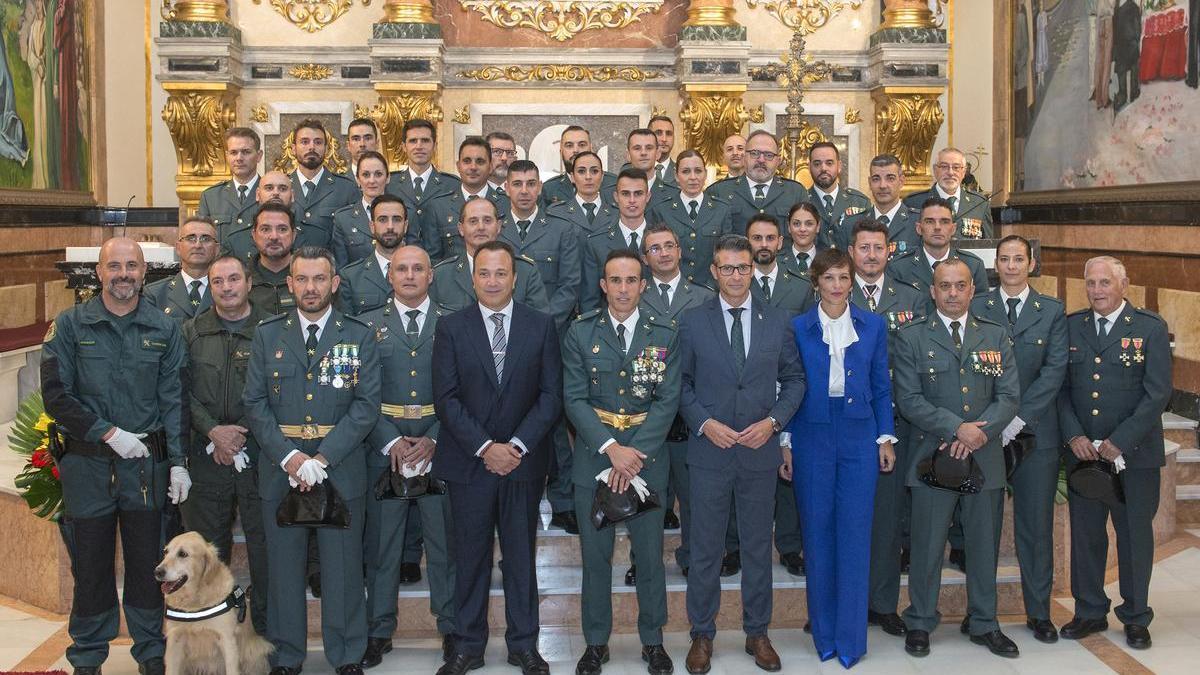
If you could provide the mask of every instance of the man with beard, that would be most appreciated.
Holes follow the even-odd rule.
[[[747,141],[745,155],[747,162],[745,174],[736,178],[728,178],[710,186],[706,193],[730,205],[734,233],[744,234],[752,216],[759,214],[771,215],[777,223],[787,222],[789,211],[794,204],[807,200],[807,193],[800,183],[775,176],[781,160],[778,143],[773,135],[765,130],[758,130],[750,134]]]
[[[62,485],[64,516],[61,524],[75,582],[66,656],[78,675],[97,675],[120,628],[114,566],[116,535],[120,528],[124,571],[124,613],[140,675],[163,675],[165,642],[162,631],[163,593],[153,575],[161,552],[162,510],[168,498],[176,505],[186,500],[191,486],[185,447],[190,422],[184,394],[188,390],[187,357],[178,323],[139,298],[146,267],[140,245],[127,238],[111,238],[102,245],[96,270],[102,290],[97,297],[64,310],[51,324],[46,335],[40,372],[46,413],[54,419],[63,438],[62,452],[54,457]]]
[[[916,230],[922,241],[921,247],[895,259],[891,263],[895,278],[916,288],[923,293],[932,286],[935,266],[949,259],[962,259],[971,272],[974,286],[981,293],[988,289],[988,280],[985,265],[979,257],[968,251],[952,246],[952,238],[955,228],[952,208],[948,201],[938,197],[931,197],[923,203]],[[928,314],[933,312],[933,298],[927,300]]]
[[[358,189],[354,182],[346,177],[326,171],[323,166],[328,152],[328,135],[320,121],[307,119],[299,123],[293,133],[292,149],[296,160],[296,171],[291,175],[292,191],[295,196],[294,206],[296,227],[296,248],[307,246],[329,247],[332,240],[333,225],[333,213],[359,199]]]
[[[218,254],[217,231],[211,220],[197,216],[189,219],[181,226],[175,249],[181,263],[180,273],[147,285],[144,290],[144,296],[170,317],[182,322],[211,307],[212,299],[209,289],[208,268]]]
[[[421,234],[424,248],[436,263],[459,255],[463,248],[462,236],[459,231],[458,225],[464,204],[477,199],[483,199],[493,204],[496,213],[506,213],[510,206],[508,198],[500,192],[490,189],[488,183],[491,164],[490,145],[480,136],[470,136],[463,141],[459,148],[457,166],[461,183],[457,189],[425,201],[421,209]]]
[[[268,597],[267,554],[257,473],[260,446],[248,429],[242,398],[253,336],[259,322],[270,316],[248,302],[251,285],[247,264],[237,257],[225,256],[214,261],[208,273],[213,291],[213,306],[183,325],[183,338],[189,354],[191,430],[189,449],[189,464],[194,485],[188,500],[181,505],[184,527],[198,532],[216,547],[222,562],[231,563],[234,519],[239,521],[245,536],[251,583],[251,617],[256,633],[266,635]]]
[[[547,207],[557,203],[570,204],[577,191],[577,177],[574,173],[574,159],[579,153],[594,152],[588,130],[575,125],[565,127],[560,137],[559,149],[563,170],[559,175],[545,182],[540,199],[542,206]],[[616,175],[606,171],[601,167],[600,172],[601,176],[596,183],[596,189],[592,193],[599,192],[602,206],[610,203],[617,179]],[[599,154],[595,156],[599,163]]]
[[[392,254],[403,244],[408,224],[406,206],[401,198],[385,193],[375,198],[369,207],[373,245],[373,254],[347,266],[340,271],[339,307],[347,314],[355,316],[383,307],[392,291],[392,286],[388,279],[388,270]]]
[[[877,221],[887,228],[887,253],[889,262],[900,255],[919,248],[921,239],[915,228],[921,215],[919,211],[909,208],[901,199],[903,184],[903,172],[900,160],[892,154],[881,154],[872,159],[869,166],[869,185],[875,207],[852,218],[847,218],[834,232],[835,245],[845,250],[849,248],[853,231],[858,224],[866,220]]]
[[[364,443],[380,415],[380,370],[374,331],[365,324],[334,309],[331,304],[339,283],[331,252],[313,247],[299,249],[292,260],[287,283],[297,299],[297,309],[266,320],[259,325],[252,342],[244,399],[251,432],[260,446],[259,478],[268,551],[270,600],[266,635],[275,648],[269,659],[275,675],[299,675],[306,655],[305,547],[311,531],[316,536],[321,560],[321,632],[326,658],[339,675],[361,675],[367,635],[362,554],[367,481]],[[280,527],[275,516],[290,486],[303,492],[328,481],[324,489],[337,491],[349,514],[347,528]]]
[[[292,210],[278,203],[269,202],[261,207],[255,218],[253,238],[257,254],[250,262],[252,285],[249,295],[250,302],[270,316],[294,309],[295,300],[287,284],[287,274],[291,263],[295,233]]]
[[[673,149],[675,137],[673,120],[664,115],[651,117],[648,127],[655,135],[657,147],[657,155],[656,160],[652,168],[654,185],[660,183],[677,187],[676,172],[675,166],[671,159],[671,153]]]
[[[913,194],[903,201],[911,208],[918,209],[931,197],[938,197],[949,203],[956,228],[953,238],[980,239],[990,239],[995,235],[988,196],[967,189],[963,184],[967,168],[965,153],[956,148],[948,147],[939,151],[934,166],[935,184],[927,190]],[[983,286],[978,288],[982,291],[987,287]]]
[[[255,194],[256,204],[245,225],[232,230],[229,235],[221,239],[221,254],[234,256],[250,264],[258,253],[253,236],[255,219],[259,208],[270,201],[291,209],[293,198],[291,181],[287,174],[273,169],[264,174],[259,180]]]
[[[743,175],[745,168],[745,159],[746,139],[739,134],[733,134],[726,138],[722,145],[722,162],[726,172],[726,177],[735,179]]]
[[[497,131],[488,134],[485,138],[489,146],[491,157],[491,166],[488,183],[490,190],[504,194],[509,165],[517,159],[515,139],[507,132]]]
[[[254,130],[244,127],[235,127],[227,130],[224,135],[225,157],[233,178],[208,188],[202,193],[197,215],[211,219],[216,226],[219,240],[223,243],[230,233],[249,226],[257,206],[255,195],[258,185],[257,167],[263,156],[260,137]]]
[[[371,118],[362,117],[353,119],[348,126],[345,138],[345,146],[351,160],[346,177],[353,181],[356,180],[359,160],[365,151],[379,152],[379,136],[377,126]]]
[[[410,225],[407,243],[421,244],[425,239],[420,229],[422,219],[426,206],[430,201],[451,193],[459,189],[460,179],[450,174],[439,171],[431,164],[436,152],[437,139],[436,128],[430,121],[423,119],[414,119],[406,121],[401,132],[403,147],[409,164],[406,168],[390,175],[387,189],[388,193],[397,195],[404,199],[410,215]]]
[[[818,206],[821,225],[820,248],[829,248],[834,246],[834,233],[845,220],[869,209],[871,205],[869,198],[864,194],[852,188],[838,185],[843,168],[839,150],[832,142],[817,142],[810,148],[808,169],[814,185],[808,190],[808,201]]]

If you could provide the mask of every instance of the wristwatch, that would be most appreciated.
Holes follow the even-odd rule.
[[[772,424],[772,428],[775,433],[779,433],[782,431],[782,427],[780,423],[773,417],[769,417]]]

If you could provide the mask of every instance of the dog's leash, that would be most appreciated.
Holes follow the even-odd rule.
[[[247,607],[245,593],[239,586],[235,585],[231,593],[224,601],[212,607],[197,611],[185,611],[173,608],[168,605],[166,609],[166,618],[176,621],[185,622],[194,622],[204,620],[221,615],[236,608],[237,612],[237,621],[242,624],[246,617]]]

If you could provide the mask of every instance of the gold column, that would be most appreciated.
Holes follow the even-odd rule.
[[[196,210],[202,191],[215,183],[230,177],[223,149],[223,133],[235,124],[238,88],[233,84],[216,82],[163,82],[163,88],[169,95],[161,116],[171,134],[177,157],[176,191],[182,207],[190,214]]]
[[[762,111],[747,111],[742,98],[748,86],[741,84],[728,85],[698,83],[683,85],[683,92],[686,102],[679,115],[684,128],[685,147],[699,151],[712,172],[722,171],[722,143],[729,135],[742,133],[748,121],[763,122]]]
[[[433,15],[432,0],[386,0],[384,7],[384,23],[414,23],[433,24],[437,23]]]
[[[165,20],[184,22],[213,22],[228,23],[228,0],[162,0],[161,14]]]
[[[693,0],[689,3],[688,18],[683,26],[733,26],[737,25],[733,0]]]
[[[876,152],[892,154],[900,159],[904,176],[904,195],[929,188],[933,180],[929,164],[933,144],[945,117],[938,101],[943,89],[939,87],[888,86],[873,90],[872,95],[876,108]]]
[[[935,18],[933,13],[929,8],[927,0],[884,0],[885,6],[883,23],[879,28],[935,28]]]
[[[375,83],[375,89],[379,97],[379,102],[369,110],[356,108],[355,116],[368,116],[376,122],[382,142],[382,153],[387,159],[392,171],[407,163],[407,157],[404,151],[401,132],[405,123],[412,119],[426,119],[436,125],[443,120],[444,114],[440,106],[441,83]]]

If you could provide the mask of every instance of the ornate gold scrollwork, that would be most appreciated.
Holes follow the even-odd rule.
[[[586,30],[622,28],[640,20],[641,15],[656,12],[662,5],[661,0],[594,0],[586,2],[575,0],[458,0],[465,9],[475,11],[486,21],[503,28],[529,27],[560,41],[565,41]]]
[[[316,81],[328,79],[334,73],[333,69],[327,66],[311,63],[293,65],[288,72],[289,75],[297,79],[309,81]]]
[[[453,118],[453,122],[460,124],[470,124],[470,119],[469,104],[466,104],[454,111]]]
[[[687,101],[679,115],[684,128],[686,146],[701,153],[709,167],[719,168],[721,164],[723,141],[731,135],[741,133],[748,121],[755,121],[755,112],[747,109],[741,99],[745,87],[736,86],[722,89],[699,89],[686,90]],[[757,121],[762,122],[762,112],[758,110]]]
[[[755,8],[762,4],[768,13],[774,16],[785,26],[804,35],[813,33],[846,8],[857,9],[862,5],[863,0],[746,0],[748,7]]]
[[[789,137],[785,136],[784,142],[780,143],[780,152],[781,160],[776,175],[800,182],[803,178],[806,183],[810,178],[808,171],[808,151],[815,144],[819,142],[826,142],[830,140],[819,128],[806,120],[801,120],[799,135],[795,144],[795,157],[792,156],[792,145]]]
[[[664,109],[656,105],[652,105],[651,115],[650,116],[651,118],[655,117],[666,116],[668,112]]]
[[[340,145],[337,136],[326,131],[327,149],[326,155],[323,165],[325,169],[333,173],[344,174],[348,168],[346,160],[339,153]],[[293,149],[294,135],[294,129],[280,140],[280,155],[274,163],[273,169],[290,174],[296,170],[297,163]]]
[[[229,174],[223,149],[223,133],[236,122],[236,88],[224,83],[166,82],[163,86],[168,98],[161,114],[172,138],[177,158],[176,188],[181,204],[193,211],[198,205],[201,192],[214,182],[213,178]]]
[[[862,121],[861,111],[856,108],[847,108],[844,117],[845,124],[850,125],[857,124]]]
[[[377,84],[376,89],[380,97],[380,102],[369,109],[355,106],[356,117],[369,117],[376,122],[381,140],[381,150],[393,170],[407,163],[407,157],[403,147],[402,130],[405,123],[412,119],[425,119],[435,124],[443,120],[444,114],[438,102],[438,85],[416,84]]]
[[[290,22],[306,32],[313,33],[320,30],[345,14],[352,6],[354,0],[269,0],[271,7]],[[362,0],[363,6],[369,6],[372,0]],[[261,4],[263,0],[254,0],[254,4]]]
[[[160,11],[163,19],[167,21],[192,22],[228,22],[228,0],[162,0]]]
[[[615,80],[631,82],[639,82],[660,77],[660,70],[644,70],[631,66],[616,67],[612,66],[593,67],[584,65],[563,65],[537,65],[525,67],[516,65],[501,67],[493,66],[457,72],[458,77],[482,81],[506,80],[520,82],[606,82]]]
[[[944,120],[944,114],[938,101],[942,91],[938,88],[904,87],[886,87],[872,92],[876,105],[876,143],[878,152],[892,154],[901,160],[905,180],[904,191],[909,192],[926,188],[932,181],[929,164],[933,143]]]
[[[261,123],[265,123],[269,120],[267,108],[264,104],[261,104],[252,108],[250,114],[250,118],[252,122]]]

